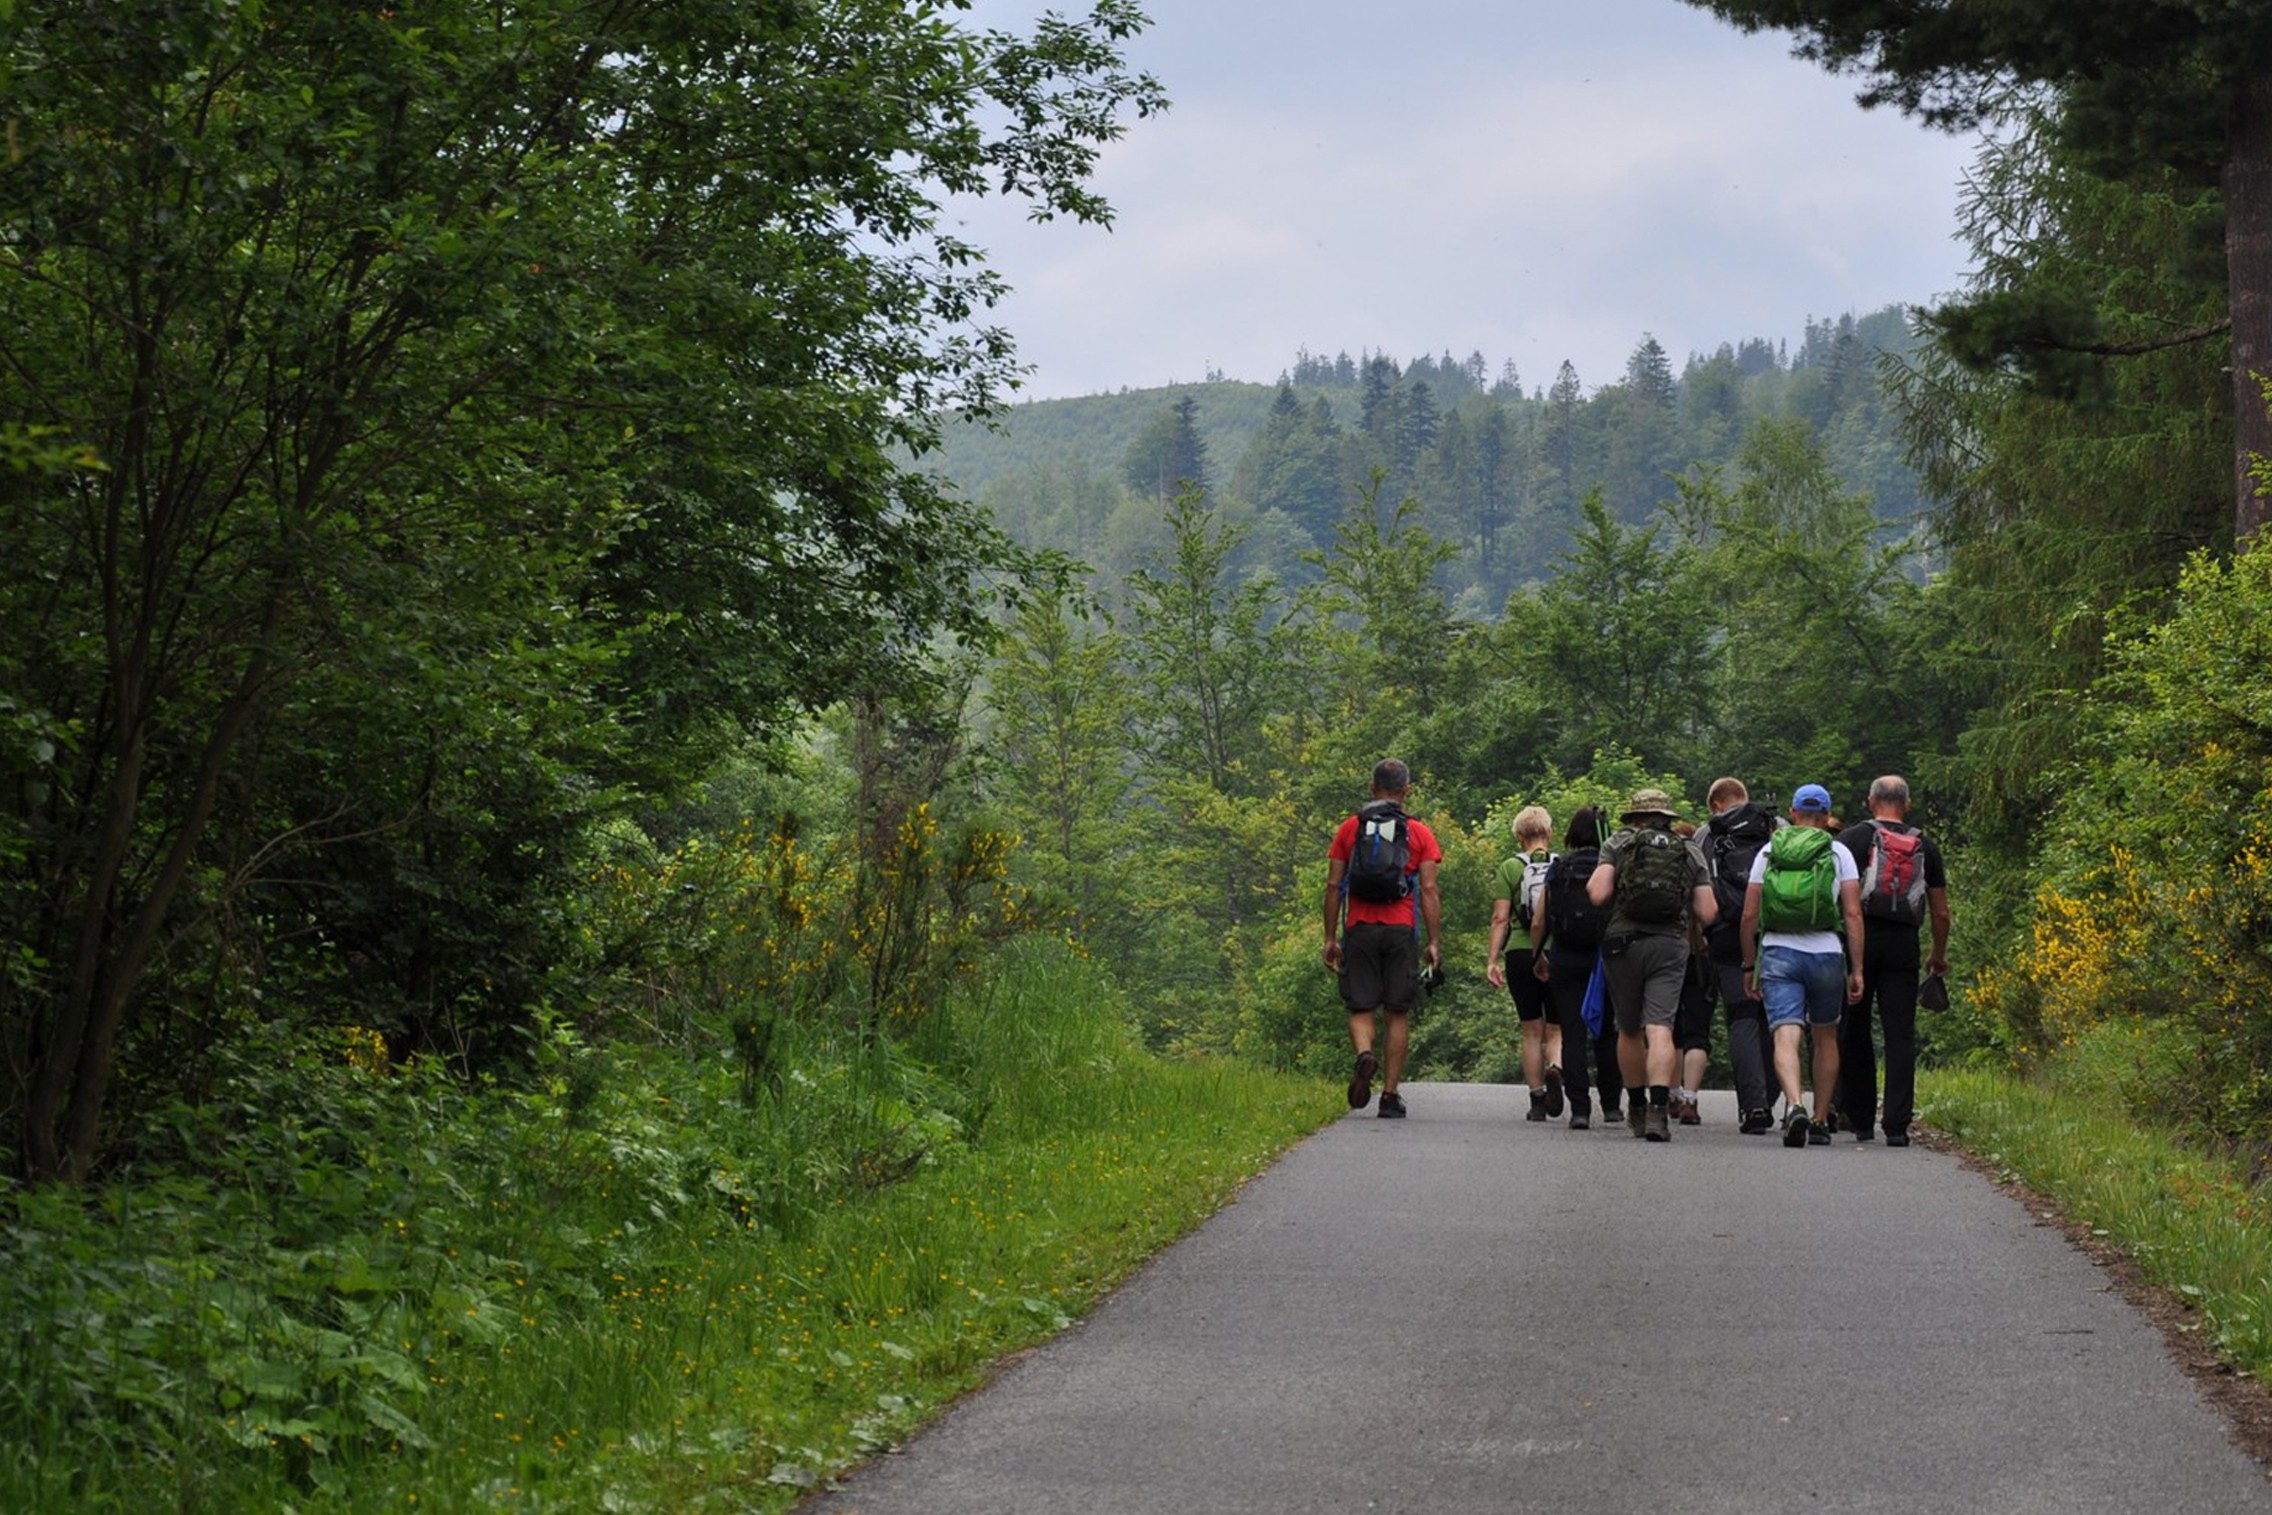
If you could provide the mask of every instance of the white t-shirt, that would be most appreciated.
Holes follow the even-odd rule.
[[[1795,931],[1762,930],[1759,947],[1777,946],[1814,954],[1839,954],[1843,952],[1842,934],[1837,930]],[[1846,882],[1859,882],[1859,871],[1854,857],[1843,843],[1833,840],[1830,849],[1836,869],[1840,895]],[[1753,859],[1748,882],[1755,886],[1763,886],[1768,865],[1769,847],[1761,847]]]

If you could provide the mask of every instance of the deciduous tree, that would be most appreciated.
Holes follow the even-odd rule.
[[[0,171],[0,423],[82,449],[79,467],[6,473],[0,683],[56,748],[43,783],[14,790],[0,1001],[24,1169],[36,1179],[87,1172],[122,1040],[152,965],[177,958],[227,890],[323,832],[389,830],[440,791],[459,825],[489,826],[483,765],[526,764],[506,832],[561,830],[613,787],[670,776],[650,763],[725,723],[756,723],[912,672],[939,627],[985,628],[978,575],[1018,567],[999,535],[901,460],[931,444],[942,407],[991,407],[1015,374],[1008,337],[983,319],[1001,286],[940,216],[949,195],[1011,191],[1044,216],[1105,217],[1085,178],[1098,146],[1161,98],[1116,52],[1142,18],[1123,0],[1023,37],[959,26],[948,9],[861,0],[782,5],[536,0],[385,7],[257,6],[222,0],[0,6],[9,154]],[[297,796],[265,786],[298,765]]]

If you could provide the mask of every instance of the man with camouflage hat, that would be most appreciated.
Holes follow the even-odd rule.
[[[1677,1065],[1674,1028],[1689,957],[1689,923],[1708,928],[1718,916],[1707,864],[1693,840],[1676,837],[1669,828],[1679,819],[1669,794],[1647,787],[1637,792],[1621,817],[1621,828],[1605,845],[1587,887],[1591,902],[1611,912],[1602,945],[1606,986],[1619,1033],[1619,1059],[1628,1090],[1648,1090],[1629,1099],[1628,1122],[1633,1135],[1655,1142],[1670,1141],[1669,1102]]]

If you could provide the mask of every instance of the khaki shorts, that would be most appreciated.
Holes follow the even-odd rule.
[[[1635,934],[1622,938],[1613,937],[1605,941],[1603,951],[1606,986],[1615,1023],[1622,1035],[1641,1036],[1645,1026],[1675,1026],[1690,953],[1685,938],[1679,935]]]

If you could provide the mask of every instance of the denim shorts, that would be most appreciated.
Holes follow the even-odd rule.
[[[1821,1028],[1835,1026],[1840,1021],[1845,1003],[1846,971],[1843,953],[1810,953],[1783,946],[1765,946],[1760,953],[1761,992],[1770,1027],[1810,1023]]]

